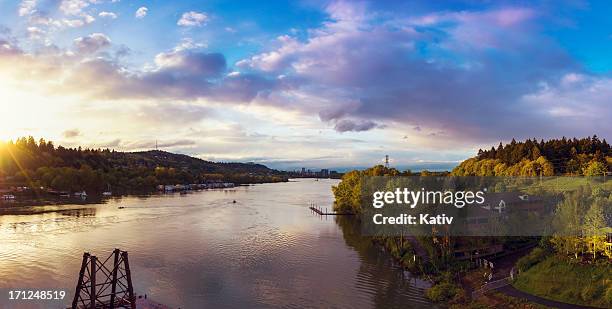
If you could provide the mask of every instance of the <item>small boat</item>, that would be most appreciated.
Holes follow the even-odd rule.
[[[87,197],[87,193],[84,191],[80,191],[82,192],[76,192],[75,191],[74,196],[78,197],[85,198]]]
[[[110,184],[107,184],[107,190],[102,193],[102,196],[112,196],[112,193]]]
[[[4,200],[14,200],[15,198],[15,196],[11,194],[5,194],[7,195],[3,195],[2,198]]]

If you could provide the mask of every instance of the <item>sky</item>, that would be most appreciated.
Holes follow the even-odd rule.
[[[612,131],[612,17],[612,3],[573,1],[286,1],[148,1],[126,0],[0,0],[0,139],[6,140],[28,135],[53,140],[56,144],[133,151],[159,149],[196,156],[207,160],[255,162],[281,169],[316,168],[344,169],[377,165],[389,154],[392,166],[415,169],[448,169],[482,149],[513,139],[598,136],[609,139]]]

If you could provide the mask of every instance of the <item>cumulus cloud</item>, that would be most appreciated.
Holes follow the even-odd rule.
[[[203,44],[186,39],[173,49],[157,54],[143,70],[125,66],[118,60],[98,52],[95,57],[39,57],[21,51],[13,41],[0,41],[0,63],[25,79],[40,78],[58,71],[62,73],[57,93],[73,92],[97,98],[112,99],[143,99],[253,103],[318,117],[320,121],[339,132],[359,132],[378,128],[397,129],[414,140],[420,135],[425,139],[441,138],[487,142],[514,137],[533,137],[533,131],[543,136],[604,134],[611,131],[609,105],[606,100],[612,93],[612,79],[587,72],[558,45],[538,29],[541,16],[534,9],[523,7],[503,7],[455,12],[430,12],[421,14],[389,9],[380,15],[375,3],[355,2],[334,2],[326,8],[327,19],[320,26],[295,35],[293,31],[277,37],[261,51],[232,65],[227,63],[224,54],[202,51]],[[83,55],[90,55],[110,46],[110,39],[101,34],[76,39],[72,49]],[[42,23],[28,31],[35,35],[47,25],[85,22],[82,5],[73,4],[66,9],[78,14],[62,21],[34,15]],[[207,19],[204,13],[186,12],[181,26],[205,25]],[[185,113],[173,111],[188,123],[188,114],[193,112],[195,121],[206,115],[206,111],[184,107]],[[188,13],[203,14],[203,18]]]
[[[62,0],[59,7],[62,12],[67,15],[78,15],[82,14],[83,9],[89,6],[89,2],[88,2],[84,0]]]
[[[562,129],[557,120],[542,104],[527,104],[528,95],[544,95],[538,85],[546,84],[554,89],[562,83],[562,77],[571,72],[581,72],[580,66],[562,49],[548,38],[537,31],[538,14],[531,9],[522,7],[507,7],[476,11],[429,13],[425,15],[407,17],[400,14],[377,14],[375,6],[370,8],[363,2],[336,2],[326,8],[331,19],[318,28],[310,29],[305,39],[287,35],[279,36],[273,44],[274,48],[238,62],[240,68],[281,76],[294,82],[289,92],[282,88],[284,101],[268,100],[269,104],[291,104],[304,111],[317,113],[322,121],[330,122],[337,131],[361,131],[376,128],[376,123],[408,130],[416,126],[423,129],[423,133],[412,129],[414,135],[429,132],[446,132],[436,135],[463,140],[486,141],[517,137],[530,137],[535,132],[552,135],[574,135],[589,130],[579,130],[577,123]],[[588,123],[588,118],[580,117],[575,122],[582,124]],[[581,104],[598,105],[584,100]],[[558,116],[568,109],[559,109]]]
[[[98,16],[102,18],[116,19],[118,17],[116,13],[112,12],[103,11],[99,13]]]
[[[187,27],[202,26],[208,20],[208,16],[204,13],[197,12],[193,11],[189,11],[191,12],[186,12],[182,14],[181,18],[178,20],[177,25]]]
[[[45,32],[45,31],[38,27],[31,26],[26,29],[28,33],[28,36],[33,39],[43,39],[46,33]]]
[[[105,35],[101,33],[93,33],[88,36],[76,38],[73,43],[74,47],[79,54],[90,54],[94,53],[111,45],[111,40]]]
[[[26,16],[34,14],[36,11],[37,1],[35,0],[22,0],[18,8],[18,15],[21,16]]]
[[[202,98],[207,98],[220,102],[249,102],[261,93],[272,89],[276,84],[272,81],[254,74],[240,74],[228,75],[226,60],[223,54],[181,49],[158,54],[154,60],[155,66],[148,70],[139,72],[127,69],[113,60],[101,58],[88,59],[75,65],[69,72],[64,85],[66,89],[61,91],[74,91],[94,97],[115,99],[132,98],[162,98],[188,100],[196,100]]]
[[[148,13],[148,8],[143,6],[143,7],[138,8],[136,12],[135,13],[135,17],[139,19],[141,19],[145,17]]]

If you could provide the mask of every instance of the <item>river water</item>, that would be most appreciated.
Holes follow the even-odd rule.
[[[309,202],[328,208],[332,205],[331,187],[337,180],[298,179],[287,183],[265,184],[191,193],[117,198],[102,204],[29,207],[24,215],[0,215],[0,308],[49,308],[49,303],[8,301],[8,289],[42,289],[65,290],[67,294],[65,301],[53,303],[53,307],[61,308],[71,304],[83,253],[87,251],[101,258],[106,258],[115,247],[128,251],[135,292],[172,307],[189,308],[366,308],[429,307],[422,296],[423,285],[393,264],[389,256],[360,236],[352,218],[317,217],[308,210]]]

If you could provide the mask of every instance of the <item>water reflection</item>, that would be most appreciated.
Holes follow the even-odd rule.
[[[332,199],[330,188],[334,181],[315,181],[305,179],[289,183],[260,185],[182,195],[165,195],[112,199],[103,204],[32,207],[29,214],[0,215],[0,270],[0,288],[43,288],[66,289],[71,299],[77,277],[83,250],[105,257],[116,247],[129,251],[136,293],[145,293],[155,300],[176,307],[191,308],[291,307],[384,308],[425,306],[421,294],[412,281],[368,240],[358,236],[359,229],[349,220],[323,219],[313,215],[307,209],[309,202],[330,207]],[[10,308],[10,304],[2,295],[0,307]]]
[[[382,251],[381,247],[374,245],[369,238],[361,236],[361,227],[358,221],[352,217],[342,217],[336,217],[336,222],[341,228],[346,245],[352,248],[358,253],[362,261],[357,278],[359,285],[374,295],[373,300],[375,308],[398,308],[407,303],[411,304],[411,307],[432,307],[423,295],[424,291],[430,284],[417,278],[411,276],[409,272],[405,271],[398,265],[394,263],[389,255]]]

